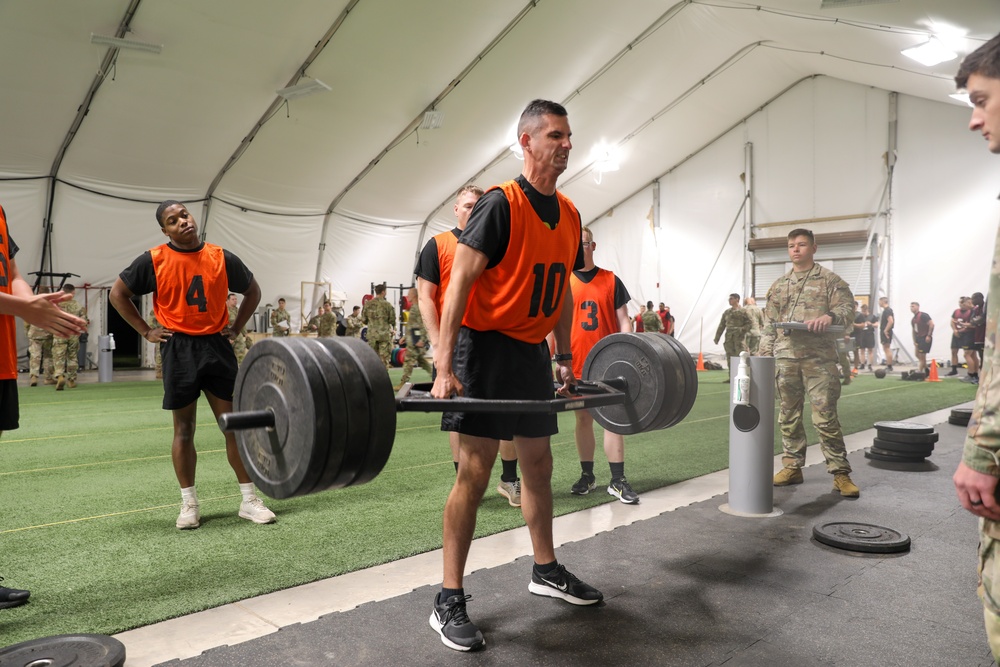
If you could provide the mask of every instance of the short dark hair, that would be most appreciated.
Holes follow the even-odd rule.
[[[278,303],[282,303],[286,301],[285,300],[284,298],[279,298],[278,301]]]
[[[955,77],[957,88],[962,89],[967,88],[968,78],[974,74],[996,79],[1000,79],[1000,35],[997,35],[964,58]]]
[[[809,238],[811,244],[815,244],[815,238],[813,232],[810,230],[802,228],[798,228],[793,230],[788,233],[787,238],[789,241],[797,237],[801,236],[805,236]]]
[[[918,307],[918,309],[920,305],[919,302],[913,301],[912,301],[910,305],[912,306],[914,305]]]
[[[380,284],[375,286],[375,293],[376,295],[385,293],[386,289],[386,285],[384,284]]]
[[[163,228],[163,223],[162,216],[166,209],[174,205],[183,205],[183,203],[175,200],[166,200],[161,202],[157,208],[155,216],[158,223]]]
[[[740,297],[738,293],[731,293],[729,296],[730,299],[734,299],[734,298],[738,300],[740,299]]]
[[[653,308],[653,303],[652,301],[648,301],[646,305],[647,309],[652,310]]]
[[[70,283],[66,283],[62,288],[62,292],[63,291],[67,293],[74,293],[76,289],[75,285]]]
[[[353,308],[353,312],[354,311],[360,310],[360,306],[355,305]]]
[[[519,120],[517,131],[518,137],[525,133],[531,134],[537,128],[539,120],[546,115],[553,115],[562,117],[566,117],[568,114],[565,108],[560,104],[552,101],[540,99],[535,99],[528,104],[522,113]]]

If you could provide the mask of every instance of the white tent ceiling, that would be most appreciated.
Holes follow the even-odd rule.
[[[586,224],[677,166],[803,78],[820,75],[946,103],[957,61],[926,68],[900,56],[900,49],[922,43],[935,27],[955,27],[960,58],[1000,30],[998,0],[683,0],[210,0],[5,0],[0,3],[0,90],[0,201],[11,216],[22,272],[41,266],[45,220],[51,221],[51,270],[79,273],[91,284],[108,284],[133,256],[160,240],[150,205],[167,197],[208,203],[192,207],[208,238],[244,256],[270,295],[299,293],[301,280],[328,279],[356,301],[374,280],[408,283],[412,258],[425,234],[452,226],[452,195],[469,180],[487,186],[518,174],[521,165],[508,150],[516,117],[529,99],[541,97],[563,102],[568,108],[576,146],[560,187],[577,203]],[[621,148],[621,169],[595,182],[589,151],[600,140]],[[160,54],[111,49],[90,43],[91,32],[164,45]],[[285,103],[275,92],[304,76],[324,81],[333,90]],[[416,130],[426,109],[445,113],[441,129]]]

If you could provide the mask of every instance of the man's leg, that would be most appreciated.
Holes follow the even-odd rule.
[[[596,445],[593,429],[593,417],[585,410],[576,410],[575,415],[575,441],[582,472],[580,478],[571,488],[571,494],[576,495],[586,495],[596,487],[596,477],[594,473],[594,457]]]
[[[499,447],[499,440],[463,435],[459,435],[459,465],[455,482],[446,502],[443,519],[443,552],[444,568],[443,587],[447,589],[462,589],[465,567],[475,528],[479,504],[488,485]],[[551,524],[551,503],[549,519]]]
[[[553,505],[551,484],[552,468],[552,456],[549,437],[533,438],[515,437],[514,441],[521,467],[522,481],[522,512],[531,537],[536,565],[555,562],[552,532],[552,511]]]
[[[835,377],[835,366],[811,361],[803,363],[803,373],[812,408],[812,422],[820,437],[821,450],[825,459],[828,472],[834,475],[834,487],[843,497],[856,498],[861,494],[858,487],[850,478],[851,467],[847,457],[842,431],[837,410],[837,403],[841,393],[841,388]]]
[[[227,458],[236,475],[240,488],[242,499],[239,511],[239,516],[259,524],[266,524],[275,522],[275,514],[268,509],[256,494],[251,480],[240,457],[235,435],[231,432],[224,432],[226,444]],[[205,396],[217,420],[224,413],[232,411],[232,402],[220,398],[206,390]]]
[[[197,400],[181,408],[172,410],[174,430],[172,449],[172,458],[176,476],[181,489],[182,501],[181,510],[175,525],[179,529],[192,529],[200,527],[200,512],[195,487],[195,475],[197,454],[194,445],[194,436],[196,425]]]
[[[509,504],[514,507],[521,507],[521,484],[517,473],[518,457],[516,448],[513,442],[508,440],[501,440],[499,444],[499,452],[502,464],[501,480],[497,487],[497,491],[507,499]]]
[[[978,593],[984,607],[984,619],[987,638],[995,661],[1000,659],[1000,572],[998,568],[1000,564],[997,557],[998,541],[990,535],[998,534],[998,522],[980,519],[980,527],[979,565],[978,569],[979,579]]]
[[[796,360],[778,359],[776,363],[776,387],[779,403],[779,413],[778,422],[783,444],[782,462],[785,468],[774,476],[774,484],[780,486],[802,483],[801,469],[805,463],[806,440],[803,419],[803,410],[805,390],[800,367],[801,363]]]

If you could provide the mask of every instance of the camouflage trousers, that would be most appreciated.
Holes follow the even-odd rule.
[[[73,336],[67,339],[55,338],[52,344],[53,372],[55,376],[64,375],[67,380],[75,382],[77,378],[78,366],[78,354],[80,346],[79,336]]]
[[[49,336],[45,338],[32,338],[29,342],[29,360],[30,374],[37,377],[44,366],[45,379],[53,379],[53,364],[52,351],[53,337]]]
[[[248,351],[247,338],[244,334],[241,334],[236,336],[232,343],[234,353],[236,357],[238,364],[242,363]]]
[[[741,352],[746,350],[746,334],[741,332],[732,334],[727,330],[725,334],[724,343],[724,349],[726,354],[727,364],[727,368],[731,357],[738,357]]]
[[[372,349],[376,352],[386,367],[387,370],[391,368],[391,363],[390,361],[392,349],[392,339],[390,334],[374,334],[369,331],[367,342]]]
[[[979,577],[978,593],[984,607],[984,620],[987,637],[994,659],[1000,661],[1000,560],[998,552],[1000,548],[1000,523],[980,518],[980,539],[978,569]]]
[[[840,377],[834,362],[811,359],[776,359],[776,387],[779,403],[778,425],[782,435],[783,449],[782,461],[785,467],[800,468],[805,465],[806,436],[803,419],[804,400],[807,394],[812,407],[812,424],[819,434],[822,453],[826,461],[827,470],[832,474],[841,472],[849,473],[852,469],[847,459],[842,430],[837,412],[837,402],[841,393]]]
[[[425,348],[412,345],[408,345],[406,349],[403,368],[403,373],[399,384],[407,382],[411,375],[415,365],[423,369],[429,374],[433,375],[433,368],[425,354]]]
[[[747,334],[746,341],[748,350],[750,355],[753,356],[757,355],[757,349],[758,351],[761,336],[759,335]]]

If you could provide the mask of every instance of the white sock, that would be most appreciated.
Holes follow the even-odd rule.
[[[190,487],[184,488],[181,489],[182,501],[189,502],[194,504],[198,504],[195,486]]]
[[[254,486],[252,482],[244,484],[240,483],[239,486],[244,502],[245,501],[249,500],[255,496]]]

